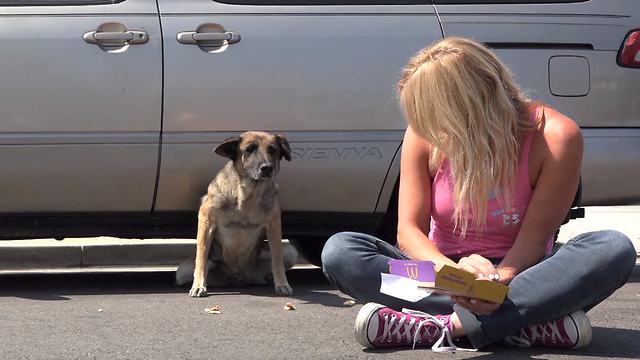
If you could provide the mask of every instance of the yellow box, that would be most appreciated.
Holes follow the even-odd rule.
[[[451,266],[445,265],[436,274],[435,283],[425,286],[426,284],[421,285],[421,287],[431,289],[436,292],[451,295],[456,295],[499,303],[503,302],[509,290],[508,286],[486,279],[476,279],[475,275],[466,271]]]

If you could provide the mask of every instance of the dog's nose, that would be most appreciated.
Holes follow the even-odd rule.
[[[265,164],[260,166],[260,172],[262,176],[269,176],[272,174],[273,170],[273,165]]]

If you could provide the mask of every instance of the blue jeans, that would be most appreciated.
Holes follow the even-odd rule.
[[[632,243],[627,236],[617,231],[606,230],[582,234],[570,240],[557,251],[545,257],[537,264],[522,272],[512,279],[508,295],[500,308],[488,316],[475,314],[453,303],[448,296],[434,294],[414,303],[399,299],[380,293],[381,273],[389,273],[389,259],[409,259],[398,248],[370,235],[350,232],[338,233],[329,239],[322,252],[323,271],[328,280],[342,292],[361,302],[376,302],[397,310],[408,308],[436,315],[456,313],[469,339],[475,348],[481,348],[504,338],[527,326],[556,319],[581,309],[587,311],[608,297],[627,282],[634,269],[637,255]],[[501,259],[489,259],[497,264]]]

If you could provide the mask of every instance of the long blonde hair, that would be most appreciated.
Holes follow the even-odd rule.
[[[511,207],[521,151],[521,137],[537,128],[543,112],[533,122],[531,110],[537,103],[528,100],[515,83],[508,69],[498,57],[484,45],[473,40],[457,37],[448,37],[422,50],[411,58],[398,85],[400,105],[411,128],[419,136],[427,140],[433,147],[429,157],[429,169],[440,169],[445,159],[449,162],[453,179],[454,215],[455,226],[460,226],[464,237],[469,225],[469,216],[473,215],[472,225],[481,228],[486,224],[487,202],[492,191],[507,209]]]

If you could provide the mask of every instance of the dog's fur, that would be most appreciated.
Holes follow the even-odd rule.
[[[291,245],[283,247],[281,236],[281,215],[275,178],[281,159],[291,160],[291,151],[287,138],[282,135],[274,135],[264,132],[246,132],[238,137],[230,138],[215,148],[215,153],[231,160],[217,175],[209,185],[207,195],[203,196],[198,215],[197,248],[194,262],[192,258],[181,265],[176,274],[176,283],[180,285],[193,281],[189,296],[196,297],[207,296],[207,286],[221,286],[251,284],[265,284],[273,280],[276,293],[282,295],[291,295],[292,291],[284,272],[295,264],[297,253]],[[268,247],[264,243],[265,235],[268,241]]]

